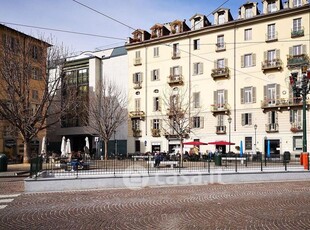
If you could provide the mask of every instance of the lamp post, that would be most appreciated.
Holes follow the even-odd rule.
[[[117,147],[116,134],[116,130],[114,130],[114,153],[115,157],[117,153]]]
[[[230,146],[231,138],[231,124],[232,118],[230,117],[228,118],[229,128],[229,154],[231,150],[231,144]]]
[[[301,67],[302,71],[302,75],[298,80],[298,72],[291,73],[290,80],[290,84],[292,88],[295,97],[299,98],[301,94],[303,105],[302,103],[303,115],[303,152],[306,153],[307,151],[307,136],[306,117],[306,109],[307,103],[306,105],[307,94],[309,93],[310,89],[309,78],[310,80],[310,67],[308,70],[306,65]]]
[[[256,145],[257,141],[256,140],[256,136],[257,124],[255,124],[254,126],[255,134],[254,142],[255,140],[254,145],[254,152],[255,150],[254,154],[256,154]]]

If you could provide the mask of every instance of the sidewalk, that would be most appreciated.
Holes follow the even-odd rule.
[[[29,163],[25,163],[23,164],[8,164],[6,172],[0,172],[0,177],[5,177],[22,176],[29,176],[30,166],[30,164]]]

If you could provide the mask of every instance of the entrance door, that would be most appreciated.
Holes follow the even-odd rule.
[[[270,157],[273,158],[280,158],[280,140],[278,139],[272,139],[274,140],[269,140],[270,142]],[[267,157],[268,140],[265,140],[265,153]]]
[[[139,152],[139,154],[141,150],[140,147],[140,142],[141,141],[137,140],[135,142],[135,152]]]

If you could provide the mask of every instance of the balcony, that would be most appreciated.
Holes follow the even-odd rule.
[[[141,89],[142,87],[142,82],[135,82],[133,88],[136,89]]]
[[[133,60],[134,66],[137,66],[142,65],[142,61],[141,57],[137,57],[139,58],[134,58],[134,62]]]
[[[152,132],[152,136],[155,137],[160,137],[161,136],[160,133],[160,129],[152,129],[151,132]]]
[[[168,84],[171,86],[183,85],[184,81],[183,83],[183,76],[181,75],[170,75],[168,78]]]
[[[304,65],[308,65],[309,63],[309,56],[306,54],[301,54],[299,55],[292,55],[294,56],[289,55],[287,58],[287,67],[290,68],[298,67]]]
[[[273,60],[266,60],[263,62],[262,63],[262,69],[264,72],[270,70],[281,70],[282,68],[282,61],[279,59],[275,59]]]
[[[139,119],[141,120],[145,118],[145,112],[141,111],[132,111],[130,112],[129,113],[129,117],[132,119]]]
[[[170,58],[175,59],[180,59],[180,51],[173,51],[172,53],[172,57]]]
[[[264,110],[281,110],[285,109],[285,110],[293,108],[301,108],[302,106],[302,99],[300,98],[281,98],[279,99],[267,99],[261,102],[261,108]],[[306,103],[306,105],[310,104],[310,102],[308,99]]]
[[[214,80],[218,78],[228,78],[229,76],[229,68],[227,67],[223,67],[225,68],[220,68],[212,69],[212,71],[211,75]]]
[[[299,122],[295,122],[297,123],[291,123],[291,127],[290,131],[294,133],[301,132],[303,131],[302,124]]]
[[[268,42],[273,42],[278,40],[278,33],[276,32],[272,33],[267,33],[266,36],[265,41]]]
[[[216,126],[216,134],[226,134],[226,126]]]
[[[291,34],[291,38],[294,38],[304,36],[304,28],[302,27],[303,28],[293,29],[292,28]]]
[[[142,134],[141,130],[137,129],[133,129],[132,132],[133,130],[133,137],[142,137]]]
[[[219,52],[227,50],[226,49],[226,43],[219,43],[215,44],[216,46],[216,52]]]
[[[269,123],[271,124],[266,124],[265,129],[266,127],[266,132],[268,133],[272,133],[279,132],[279,127],[278,123]]]
[[[225,103],[227,104],[221,104],[211,105],[211,112],[214,114],[212,115],[219,114],[229,114],[230,110],[230,108],[229,104]]]
[[[179,140],[180,138],[178,134],[174,134],[173,132],[169,133],[165,133],[165,137],[169,140]]]

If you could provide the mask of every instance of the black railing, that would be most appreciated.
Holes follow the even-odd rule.
[[[110,157],[108,160],[98,160],[88,159],[79,164],[74,161],[52,159],[47,163],[42,163],[42,158],[34,158],[31,164],[31,176],[46,175],[50,177],[71,177],[75,178],[87,175],[94,175],[98,176],[108,174],[112,175],[129,174],[146,174],[146,175],[162,173],[186,173],[197,172],[204,173],[247,172],[280,171],[298,171],[309,170],[309,156],[301,166],[299,155],[293,157],[287,151],[285,154],[269,155],[259,153],[255,154],[250,154],[246,153],[241,155],[232,153],[228,154],[214,155],[192,155],[184,154],[181,159],[180,155],[167,154],[162,156],[160,162],[159,166],[155,166],[155,157],[146,155],[135,155],[128,157],[124,156],[120,157],[119,155]]]

